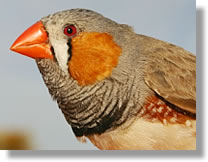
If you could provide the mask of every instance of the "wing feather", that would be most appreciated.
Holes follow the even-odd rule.
[[[148,86],[159,95],[165,99],[169,102],[189,112],[196,113],[196,57],[190,53],[179,47],[175,46],[171,44],[164,44],[163,48],[156,48],[152,54],[151,53],[151,58],[149,62],[146,66],[145,75],[145,81]]]

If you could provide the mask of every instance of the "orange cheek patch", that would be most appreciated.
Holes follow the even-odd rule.
[[[113,68],[117,67],[119,57],[121,53],[121,49],[113,40],[112,36],[106,33],[100,33],[92,32],[90,33],[82,33],[78,36],[72,39],[72,54],[71,59],[69,62],[69,70],[71,75],[79,84],[83,86],[92,84],[107,77],[111,75]]]

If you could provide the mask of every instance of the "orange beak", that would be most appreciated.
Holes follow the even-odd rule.
[[[53,56],[51,51],[51,47],[48,42],[48,35],[44,28],[44,27],[41,21],[39,21],[30,27],[24,32],[20,35],[10,48],[11,50],[27,56],[35,59],[36,58],[46,58],[53,59]]]

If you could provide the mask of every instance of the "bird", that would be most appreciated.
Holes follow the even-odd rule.
[[[182,48],[173,44],[147,36],[135,33],[132,27],[126,24],[120,24],[94,11],[87,9],[75,8],[54,13],[42,18],[22,33],[14,42],[10,48],[11,50],[34,59],[51,96],[57,103],[67,122],[71,127],[75,136],[79,141],[84,142],[88,140],[100,150],[196,150],[196,56]]]

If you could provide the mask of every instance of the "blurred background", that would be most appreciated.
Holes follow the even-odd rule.
[[[70,127],[66,122],[56,103],[52,100],[37,68],[34,60],[15,53],[9,50],[10,46],[19,35],[27,28],[44,16],[62,10],[74,8],[85,8],[94,10],[118,22],[128,24],[134,28],[137,33],[146,35],[178,45],[195,54],[196,52],[196,11],[195,0],[117,0],[107,0],[103,1],[93,0],[33,0],[35,1],[21,0],[16,1],[8,0],[0,0],[0,90],[0,149],[28,149],[51,150],[92,150],[97,149],[89,142],[83,144],[77,141]]]

